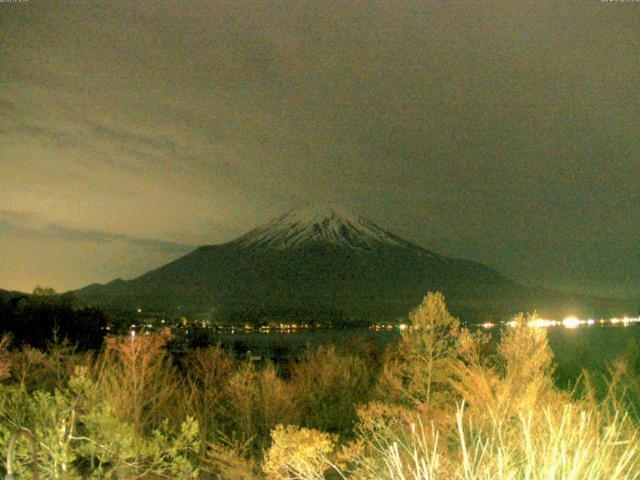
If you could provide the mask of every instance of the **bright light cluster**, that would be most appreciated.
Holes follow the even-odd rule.
[[[575,317],[567,317],[562,321],[562,325],[566,328],[567,328],[571,329],[576,328],[582,324],[582,321]]]
[[[537,319],[530,320],[527,324],[531,327],[547,327],[556,326],[560,324],[558,321],[539,318],[535,318]]]
[[[580,319],[574,316],[570,316],[563,319],[562,321],[542,318],[533,318],[527,322],[528,327],[545,328],[559,326],[569,329],[574,329],[584,325],[589,326],[597,324],[604,325],[617,325],[628,326],[635,323],[640,323],[640,317],[627,317],[627,316],[620,318],[615,317],[610,319],[601,319],[597,321],[593,319]],[[487,322],[480,325],[486,329],[492,328],[497,325],[490,322]],[[516,327],[518,323],[514,320],[503,323],[510,327]]]

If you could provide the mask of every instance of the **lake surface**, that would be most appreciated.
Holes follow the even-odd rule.
[[[561,327],[553,327],[548,329],[549,342],[556,358],[557,366],[557,378],[571,380],[577,378],[582,369],[596,371],[625,354],[628,349],[633,349],[637,351],[640,346],[640,325],[634,324],[626,327],[620,326],[591,326],[574,329],[568,329]]]
[[[279,363],[301,356],[308,346],[314,347],[325,344],[334,344],[338,348],[346,350],[361,348],[361,343],[368,343],[371,350],[381,355],[385,346],[396,339],[400,333],[398,329],[385,330],[374,330],[366,328],[355,328],[351,329],[335,329],[301,330],[284,332],[280,331],[267,333],[239,331],[235,333],[219,333],[216,339],[239,354],[249,352],[253,357],[269,358]],[[628,326],[601,325],[583,326],[571,329],[560,326],[547,328],[549,343],[555,355],[557,364],[557,376],[561,383],[573,381],[583,369],[595,371],[603,368],[607,362],[611,362],[625,353],[628,348],[640,348],[640,324],[632,324]]]

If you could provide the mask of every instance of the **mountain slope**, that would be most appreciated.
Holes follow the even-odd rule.
[[[139,307],[169,314],[195,314],[256,320],[289,316],[342,319],[347,322],[369,322],[403,315],[418,304],[427,291],[442,290],[454,313],[469,319],[479,320],[508,314],[523,309],[540,308],[539,296],[554,298],[553,292],[529,289],[516,284],[488,267],[471,261],[447,258],[398,237],[335,204],[307,205],[299,207],[229,243],[201,247],[179,259],[130,281],[117,280],[104,285],[91,285],[74,293],[88,302],[111,308],[131,310]]]

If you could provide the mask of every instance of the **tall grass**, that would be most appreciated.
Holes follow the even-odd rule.
[[[638,456],[638,436],[625,416],[615,417],[610,421],[604,420],[598,411],[585,410],[580,405],[546,405],[538,412],[521,413],[509,422],[492,421],[490,430],[475,430],[472,421],[465,422],[461,410],[458,414],[458,425],[462,455],[462,478],[484,480],[496,478],[508,478],[528,480],[545,480],[556,479],[571,480],[590,479],[594,480],[635,479],[640,475],[640,464]]]
[[[457,435],[444,440],[437,432],[429,431],[418,421],[399,433],[383,429],[365,439],[370,452],[358,461],[355,468],[347,475],[351,478],[378,480],[607,480],[630,480],[640,478],[639,439],[635,428],[624,415],[604,422],[601,414],[572,405],[544,407],[538,414],[520,415],[511,419],[503,418],[495,412],[487,412],[490,427],[476,428],[472,419],[466,417],[463,407],[459,407],[456,417]]]

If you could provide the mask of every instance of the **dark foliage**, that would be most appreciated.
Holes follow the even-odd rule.
[[[102,345],[104,336],[107,332],[108,319],[105,313],[99,309],[92,307],[78,308],[74,306],[73,298],[68,296],[56,296],[22,295],[0,301],[0,335],[9,334],[12,339],[12,344],[17,347],[27,344],[43,350],[54,339],[60,340],[67,339],[80,350],[99,349]]]

